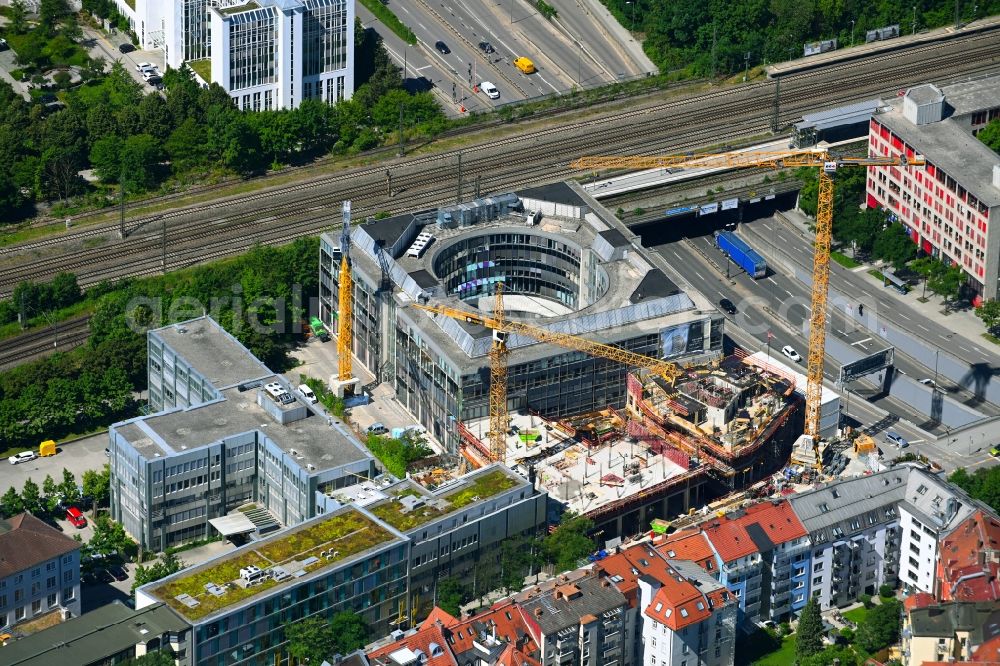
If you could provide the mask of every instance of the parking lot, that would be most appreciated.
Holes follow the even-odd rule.
[[[30,478],[41,487],[46,475],[50,475],[59,484],[62,480],[62,469],[67,469],[74,473],[78,484],[82,483],[82,473],[87,470],[101,471],[108,460],[104,450],[108,445],[108,436],[105,431],[57,447],[56,456],[37,458],[33,461],[11,465],[6,459],[0,462],[0,488],[5,489],[12,486],[19,490],[23,487],[25,480]]]

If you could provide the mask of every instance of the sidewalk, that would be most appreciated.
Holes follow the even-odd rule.
[[[867,263],[849,270],[831,261],[833,271],[838,269],[863,274],[864,279],[874,289],[882,288],[878,295],[895,301],[922,315],[940,326],[962,337],[974,346],[980,349],[990,344],[982,335],[985,331],[985,327],[975,314],[973,309],[951,312],[945,311],[943,299],[937,295],[927,292],[927,302],[921,302],[920,298],[922,291],[921,287],[911,289],[905,296],[894,289],[883,288],[874,277],[867,275],[867,271],[880,268]],[[785,222],[801,235],[812,236],[813,232],[808,228],[812,220],[796,209],[775,216],[776,220]],[[917,332],[913,333],[931,344],[939,344],[934,340],[925,338]],[[987,353],[1000,354],[1000,348],[992,349],[987,348]]]

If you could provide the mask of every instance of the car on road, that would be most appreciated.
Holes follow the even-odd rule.
[[[802,361],[801,357],[797,351],[793,347],[789,345],[785,345],[781,350],[781,352],[784,356],[797,363]]]
[[[919,383],[923,385],[931,386],[932,387],[936,387],[936,385],[935,381],[929,378],[924,378],[919,380]]]
[[[9,457],[8,460],[11,465],[16,465],[24,462],[28,462],[36,459],[39,456],[33,451],[24,451]]]
[[[488,81],[483,81],[480,85],[480,89],[491,99],[499,99],[500,95],[499,91],[493,83]]]
[[[127,42],[119,45],[118,50],[123,54],[134,52],[137,48],[132,44]]]
[[[722,310],[726,313],[731,315],[735,315],[738,311],[736,307],[732,302],[732,301],[726,298],[724,298],[719,301],[719,305]]]
[[[388,431],[386,427],[382,422],[376,422],[367,427],[367,434],[381,435],[386,434]]]
[[[104,453],[106,457],[111,457],[111,455],[110,448],[106,447],[104,449]]]
[[[495,49],[490,42],[483,41],[478,44],[479,49],[485,54],[491,54],[495,53]]]
[[[297,391],[311,404],[315,404],[318,400],[311,388],[304,384],[298,385]]]
[[[75,528],[82,529],[87,525],[87,521],[79,509],[73,506],[71,506],[66,509],[66,518]]]
[[[435,44],[435,49],[442,54],[446,55],[451,53],[450,49],[445,42],[439,40]]]
[[[522,73],[527,74],[535,73],[536,69],[532,61],[528,57],[517,57],[513,62],[514,66],[518,68]]]
[[[995,446],[991,448],[989,452],[991,456],[996,457],[1000,457],[1000,448],[999,448]]]
[[[906,448],[910,445],[903,437],[894,431],[888,431],[885,436],[887,442],[894,444],[901,449]]]

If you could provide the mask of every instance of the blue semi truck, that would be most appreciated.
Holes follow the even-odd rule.
[[[715,232],[715,240],[717,247],[735,263],[745,270],[747,274],[756,279],[766,277],[767,267],[765,260],[745,242],[733,233],[728,231]]]

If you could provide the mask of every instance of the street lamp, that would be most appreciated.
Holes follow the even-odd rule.
[[[854,46],[854,38],[855,20],[851,20],[852,27],[851,29],[851,33],[850,46]]]
[[[912,30],[911,34],[915,36],[916,24],[916,6],[913,6],[912,11]]]
[[[627,0],[626,5],[630,6],[631,10],[630,11],[631,16],[630,23],[630,31],[634,33],[634,23],[635,3],[631,0]]]

